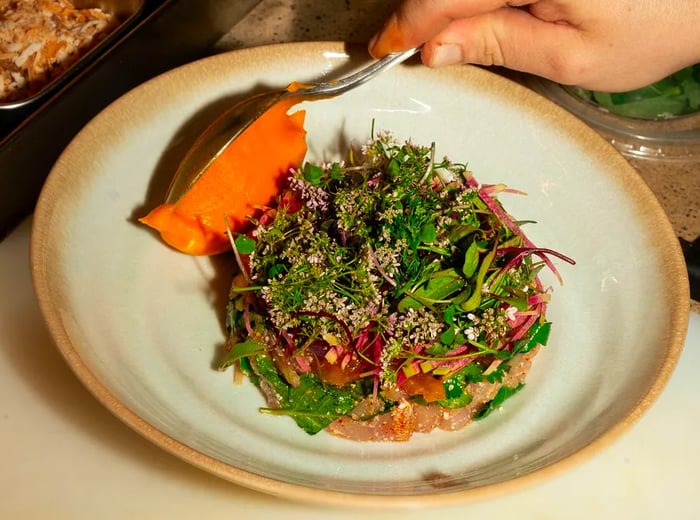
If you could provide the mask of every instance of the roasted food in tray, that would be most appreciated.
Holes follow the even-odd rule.
[[[30,100],[40,94],[93,50],[122,24],[129,17],[138,11],[141,2],[134,1],[64,0],[0,0],[0,107],[9,108]]]
[[[99,8],[116,16],[119,25],[93,47],[89,49],[38,92],[22,100],[0,102],[0,241],[25,217],[31,213],[45,178],[63,149],[83,126],[108,104],[133,87],[165,71],[210,54],[219,38],[244,18],[260,0],[73,0],[72,4],[78,9]],[[4,17],[7,6],[35,0],[0,0],[0,26],[4,29]]]

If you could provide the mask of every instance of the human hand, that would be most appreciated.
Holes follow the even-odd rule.
[[[405,0],[369,44],[370,53],[376,57],[423,44],[422,59],[426,65],[435,67],[459,63],[501,66],[542,76],[558,83],[611,92],[629,90],[650,84],[686,66],[700,62],[700,4],[695,0],[511,0]]]

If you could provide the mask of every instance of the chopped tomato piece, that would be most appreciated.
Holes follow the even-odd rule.
[[[424,373],[420,373],[406,379],[401,385],[401,389],[410,395],[420,395],[428,402],[433,402],[445,399],[446,395],[444,386],[442,380],[430,374]]]

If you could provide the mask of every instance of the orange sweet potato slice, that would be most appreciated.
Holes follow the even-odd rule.
[[[290,115],[288,111],[297,102],[291,99],[276,104],[249,127],[220,155],[177,203],[160,205],[138,221],[157,230],[165,242],[179,251],[192,255],[213,255],[225,252],[231,249],[226,227],[235,232],[244,232],[248,225],[248,217],[257,216],[260,206],[270,205],[280,191],[282,182],[290,168],[300,166],[307,152],[304,124],[304,111],[298,111]]]

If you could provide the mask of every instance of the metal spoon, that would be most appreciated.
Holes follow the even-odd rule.
[[[353,74],[340,79],[304,86],[296,91],[284,90],[266,92],[246,99],[233,106],[216,119],[197,139],[180,164],[166,193],[165,203],[174,204],[181,198],[231,142],[273,105],[286,98],[298,98],[298,102],[314,99],[331,98],[348,91],[364,83],[379,73],[406,60],[418,52],[420,48],[414,48],[401,53],[390,54]]]

